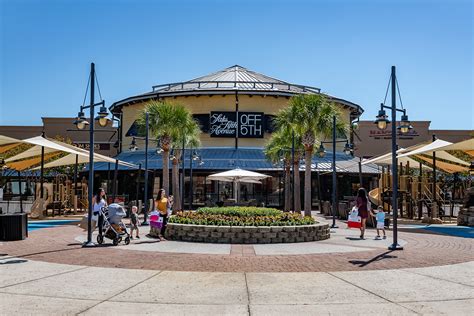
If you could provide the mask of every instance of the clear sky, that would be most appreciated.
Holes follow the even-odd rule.
[[[1,0],[1,40],[0,125],[41,125],[41,117],[75,117],[84,97],[90,62],[95,62],[102,95],[109,105],[123,98],[152,90],[151,85],[188,80],[236,64],[289,82],[320,87],[323,91],[359,104],[365,109],[363,119],[373,119],[384,96],[391,65],[396,65],[403,103],[411,120],[432,120],[431,128],[440,129],[474,129],[473,94],[473,6],[471,0],[422,1],[418,0],[326,1],[258,1],[203,1],[75,0]]]

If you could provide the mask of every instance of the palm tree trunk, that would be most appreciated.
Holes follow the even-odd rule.
[[[288,212],[291,208],[291,181],[290,183],[291,177],[290,168],[290,164],[285,164],[285,202],[284,211]]]
[[[179,160],[177,157],[173,159],[172,164],[172,182],[173,192],[174,198],[173,211],[176,211],[181,210],[180,185],[179,187]]]
[[[305,216],[311,216],[311,184],[311,155],[312,151],[310,150],[306,150],[305,153],[305,173],[304,178],[305,176],[304,191],[304,212]]]
[[[301,196],[300,189],[301,191],[300,184],[300,180],[299,161],[299,157],[295,157],[294,170],[295,174],[294,187],[294,212],[302,213],[301,212]]]
[[[163,152],[162,158],[163,160],[163,166],[162,171],[163,183],[162,188],[165,190],[166,194],[169,194],[169,149],[165,149]]]

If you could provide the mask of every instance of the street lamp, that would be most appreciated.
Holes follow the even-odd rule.
[[[398,177],[397,154],[397,144],[396,137],[398,128],[403,135],[412,129],[409,121],[399,95],[401,105],[403,109],[398,109],[396,106],[396,93],[398,86],[396,75],[396,70],[395,66],[391,66],[391,106],[386,106],[382,103],[375,122],[379,129],[386,129],[389,122],[385,113],[385,109],[391,110],[391,117],[392,123],[391,130],[392,152],[392,199],[393,221],[393,243],[387,248],[390,250],[403,250],[403,247],[398,244],[398,228],[397,224],[398,214]],[[396,127],[396,115],[397,111],[403,113],[399,128]]]
[[[105,106],[105,100],[95,104],[94,98],[96,77],[95,74],[95,64],[91,62],[90,81],[90,104],[81,106],[76,119],[73,123],[80,130],[84,130],[89,124],[89,179],[88,186],[89,184],[88,193],[88,229],[87,240],[83,245],[83,247],[92,247],[96,245],[92,241],[92,218],[93,204],[92,206],[94,183],[94,126],[93,122],[94,118],[94,107],[101,105],[97,118],[99,125],[103,127],[107,125],[109,119],[107,118],[108,114],[107,108]],[[89,121],[85,118],[84,109],[90,109]],[[101,234],[103,228],[99,227],[99,233]]]
[[[144,221],[140,224],[145,226],[148,225],[147,218],[147,214],[149,206],[148,205],[148,171],[149,173],[148,166],[148,155],[149,133],[149,114],[147,111],[145,114],[145,137],[133,137],[131,143],[129,147],[130,151],[134,152],[138,150],[138,147],[136,143],[136,139],[145,140],[145,167],[144,165],[145,172],[145,176],[144,183],[145,181],[144,194]]]
[[[333,118],[332,135],[332,141],[322,141],[318,150],[318,155],[322,158],[325,156],[326,152],[324,145],[324,143],[332,143],[332,147],[333,151],[332,156],[332,212],[333,222],[330,228],[339,228],[336,224],[336,198],[337,175],[336,172],[336,143],[345,143],[343,151],[346,155],[350,155],[354,149],[347,139],[341,140],[336,140],[336,117],[334,114]]]

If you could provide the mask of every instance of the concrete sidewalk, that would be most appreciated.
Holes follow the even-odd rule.
[[[89,267],[30,261],[22,259],[0,257],[0,315],[32,314],[101,315],[124,314],[199,315],[306,315],[312,314],[365,315],[397,314],[402,315],[429,314],[473,315],[474,311],[474,261],[448,266],[393,270],[332,272],[250,273],[160,271]],[[132,256],[123,260],[134,260]]]

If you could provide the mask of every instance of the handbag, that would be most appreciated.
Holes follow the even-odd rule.
[[[361,218],[358,213],[358,209],[355,205],[350,212],[348,218],[348,223],[347,221],[348,228],[361,228]]]

